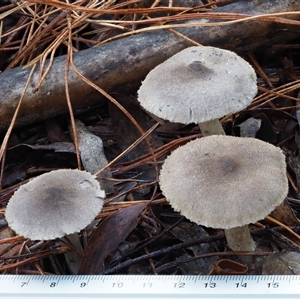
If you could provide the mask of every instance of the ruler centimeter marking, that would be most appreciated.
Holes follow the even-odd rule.
[[[209,299],[300,299],[300,275],[247,275],[219,276],[175,275],[59,275],[0,275],[0,299],[96,299]]]

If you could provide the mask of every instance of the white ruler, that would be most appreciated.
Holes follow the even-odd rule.
[[[57,276],[13,275],[0,275],[0,299],[102,299],[153,299],[157,300],[164,299],[254,299],[300,299],[300,275],[288,276],[284,275],[268,276],[186,276],[177,275],[173,276],[167,275],[85,275],[69,276],[61,275]]]

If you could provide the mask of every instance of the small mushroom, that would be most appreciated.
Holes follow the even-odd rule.
[[[40,175],[20,187],[11,198],[6,208],[5,217],[10,227],[17,233],[27,238],[34,240],[46,240],[58,238],[79,231],[90,224],[102,207],[105,196],[105,192],[101,189],[98,181],[89,173],[85,171],[62,169]]]
[[[209,227],[225,229],[225,233],[229,247],[236,251],[255,251],[255,244],[251,236],[247,225],[262,219],[283,202],[288,192],[288,182],[286,174],[286,168],[285,157],[280,148],[257,139],[236,137],[220,135],[214,135],[194,140],[174,150],[164,163],[159,177],[161,190],[174,209],[195,223]]]
[[[221,134],[225,134],[223,129],[218,119],[228,114],[237,112],[245,108],[250,104],[257,92],[256,75],[250,64],[233,52],[213,47],[205,46],[194,46],[185,49],[173,56],[150,71],[143,82],[138,92],[138,99],[140,103],[146,110],[163,119],[184,124],[195,123],[199,125],[203,135]]]

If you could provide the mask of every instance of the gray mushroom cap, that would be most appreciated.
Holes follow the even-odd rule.
[[[213,135],[192,141],[174,150],[166,160],[162,167],[159,180],[161,189],[166,198],[174,209],[192,221],[208,227],[228,229],[245,225],[262,219],[283,202],[288,192],[288,182],[286,174],[286,168],[285,157],[281,149],[270,144],[253,138],[243,138],[228,136]]]
[[[185,49],[173,56],[150,71],[143,82],[138,92],[138,99],[141,105],[148,111],[163,119],[186,124],[193,123],[200,123],[220,118],[228,114],[237,112],[245,108],[250,104],[257,92],[256,75],[250,64],[233,52],[213,47],[205,46],[194,46]]]
[[[27,238],[34,240],[47,240],[56,238],[79,231],[88,225],[102,208],[105,196],[105,192],[100,187],[99,182],[95,179],[93,175],[85,171],[62,169],[40,175],[20,187],[11,198],[6,209],[5,216],[9,226],[17,233]]]

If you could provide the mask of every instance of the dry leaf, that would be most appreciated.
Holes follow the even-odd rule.
[[[118,144],[122,151],[126,150],[130,146],[142,135],[136,127],[122,111],[113,104],[109,102],[109,108],[111,119],[112,128],[117,138]],[[127,110],[145,132],[152,127],[155,123],[149,115],[142,110],[136,99],[119,94],[114,94],[115,99]],[[143,164],[134,169],[140,174],[136,178],[148,181],[152,181],[156,179],[156,172],[154,164]],[[144,140],[131,150],[126,156],[129,161],[140,157],[143,155],[150,153],[149,144]],[[157,148],[163,145],[162,141],[158,138],[153,131],[147,138],[150,144],[153,149]],[[139,194],[143,193],[144,194],[148,192],[148,188],[144,190],[139,190]]]
[[[248,266],[245,265],[228,259],[222,259],[215,263],[213,264],[213,268],[209,275],[242,275],[246,274],[248,270]]]
[[[118,247],[121,242],[123,242],[130,233],[136,226],[138,217],[143,210],[148,204],[146,203],[139,204],[124,208],[119,210],[104,220],[94,232],[89,241],[88,245],[84,250],[83,258],[82,259],[79,270],[79,274],[101,274],[104,270],[104,264],[105,258],[113,252]]]
[[[255,138],[257,133],[260,128],[261,124],[261,120],[260,119],[256,119],[251,117],[252,118],[250,118],[238,125],[236,126],[240,128],[240,136],[243,137],[251,137]]]
[[[300,253],[296,252],[280,252],[272,254],[271,254],[266,257],[262,268],[262,275],[300,275]]]
[[[108,164],[108,162],[105,156],[104,152],[102,139],[88,131],[84,124],[80,121],[76,119],[76,126],[78,142],[82,163],[86,171],[87,171],[93,174],[100,170]],[[101,187],[105,190],[106,193],[110,193],[114,190],[111,182],[109,181],[101,180],[100,183]],[[111,178],[112,176],[111,171],[108,167],[107,169],[100,173],[100,176],[106,178]],[[72,129],[70,127],[70,133],[72,133]]]
[[[298,219],[288,203],[286,199],[285,201],[276,208],[270,215],[270,216],[279,221],[287,226],[296,226],[300,225],[299,219]]]
[[[171,232],[176,238],[182,242],[187,242],[205,237],[205,236],[209,236],[205,230],[201,227],[192,222],[182,221],[181,223],[171,230]],[[216,257],[206,257],[208,258],[199,259],[188,262],[183,264],[179,264],[178,267],[181,271],[182,274],[192,275],[193,274],[199,275],[204,274],[208,274],[211,269],[211,265],[216,259]],[[212,244],[203,243],[203,244],[194,245],[187,248],[193,253],[187,252],[183,254],[177,258],[178,261],[192,257],[197,256],[214,251]]]

